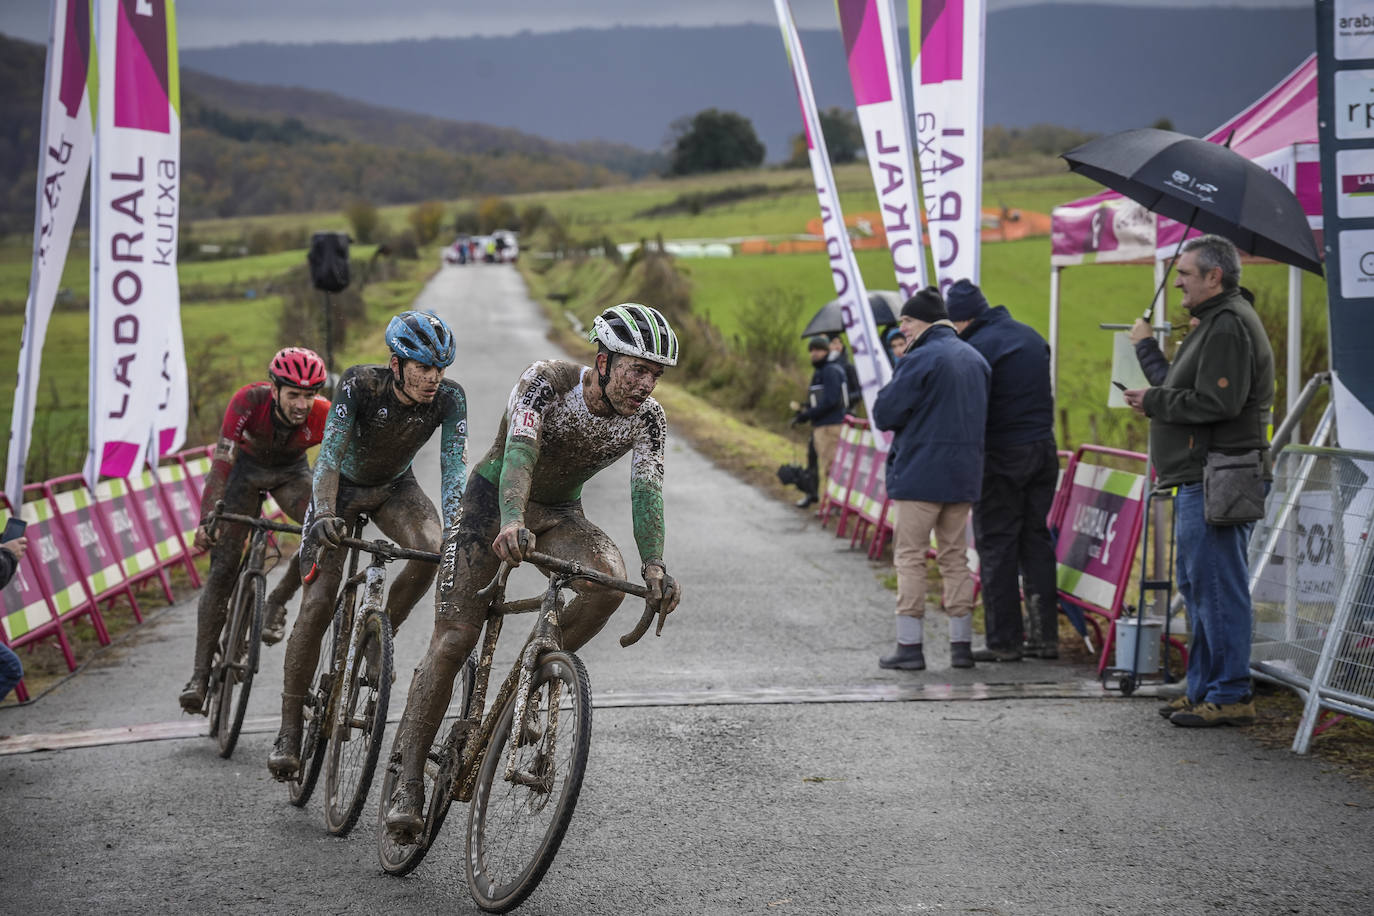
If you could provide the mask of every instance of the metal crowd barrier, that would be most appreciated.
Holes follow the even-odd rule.
[[[1297,445],[1284,448],[1275,463],[1274,480],[1265,513],[1251,537],[1249,557],[1254,618],[1250,666],[1254,676],[1290,687],[1305,698],[1305,709],[1291,749],[1306,754],[1323,710],[1374,720],[1374,505],[1374,453]]]
[[[30,544],[12,582],[0,592],[0,640],[13,649],[55,637],[69,670],[75,670],[77,663],[66,628],[81,617],[88,618],[101,645],[110,643],[101,608],[110,609],[119,599],[127,600],[136,623],[143,621],[135,592],[149,582],[157,582],[169,602],[174,600],[166,569],[183,564],[193,588],[201,584],[192,560],[198,553],[190,542],[198,517],[204,479],[209,468],[209,447],[195,447],[164,459],[156,470],[148,469],[129,479],[103,479],[92,492],[77,474],[25,486],[25,500],[17,511],[29,524],[26,535]],[[0,495],[0,524],[15,509]],[[29,699],[22,679],[15,691],[18,701]]]

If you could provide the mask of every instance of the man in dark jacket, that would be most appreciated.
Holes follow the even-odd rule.
[[[896,650],[878,661],[882,668],[925,669],[923,647],[926,580],[926,553],[933,530],[943,588],[943,607],[949,618],[951,667],[968,668],[975,664],[971,653],[973,582],[967,561],[967,524],[971,504],[978,499],[982,477],[983,452],[990,370],[984,358],[958,337],[936,288],[930,287],[917,292],[902,308],[900,324],[909,344],[890,381],[877,395],[874,405],[875,426],[895,433],[886,463],[886,489],[894,504],[894,560],[898,581]]]
[[[5,587],[14,575],[27,549],[27,538],[19,537],[0,545],[0,588]],[[22,680],[23,668],[19,658],[8,646],[0,641],[0,701]]]
[[[950,317],[962,338],[984,357],[991,369],[981,494],[973,509],[974,540],[980,561],[987,647],[974,652],[977,661],[1018,661],[1026,653],[1043,658],[1058,657],[1056,557],[1047,519],[1058,482],[1059,463],[1053,429],[1054,418],[1049,345],[1033,328],[1014,320],[1005,306],[990,307],[980,288],[964,278],[948,288],[946,302]],[[1023,627],[1018,569],[1023,586],[1029,627]]]
[[[1187,242],[1176,265],[1176,287],[1183,292],[1182,305],[1198,322],[1181,344],[1161,386],[1123,392],[1127,404],[1150,419],[1150,453],[1160,487],[1178,487],[1175,503],[1176,583],[1187,607],[1192,638],[1185,694],[1160,709],[1177,726],[1249,725],[1255,720],[1249,674],[1253,610],[1249,586],[1247,547],[1253,523],[1222,525],[1207,522],[1203,487],[1204,467],[1209,454],[1238,456],[1257,449],[1259,466],[1268,477],[1268,426],[1271,420],[1275,386],[1273,354],[1263,324],[1239,291],[1240,259],[1233,243],[1210,234]]]
[[[842,364],[831,359],[830,342],[824,335],[816,335],[809,340],[808,348],[813,371],[808,397],[808,403],[804,406],[794,401],[791,406],[795,413],[790,425],[806,421],[812,424],[812,443],[818,458],[818,488],[827,486],[829,471],[839,440],[848,399],[846,376]],[[818,500],[818,494],[813,492],[805,495],[796,505],[805,508]]]

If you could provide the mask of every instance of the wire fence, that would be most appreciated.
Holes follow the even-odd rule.
[[[1305,696],[1305,708],[1292,749],[1305,754],[1322,708],[1374,720],[1374,517],[1374,453],[1307,446],[1289,446],[1278,455],[1265,518],[1258,522],[1250,543],[1251,589],[1255,613],[1250,666],[1254,675],[1289,686]]]

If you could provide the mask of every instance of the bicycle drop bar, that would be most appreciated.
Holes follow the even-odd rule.
[[[569,577],[580,578],[645,599],[645,609],[634,629],[620,638],[621,647],[627,647],[637,642],[646,632],[655,615],[659,617],[656,634],[660,636],[667,614],[660,613],[658,604],[650,600],[652,595],[647,587],[613,577],[579,563],[569,561],[536,551],[531,551],[526,558],[540,568]],[[503,589],[511,567],[503,561],[500,569],[489,585],[477,593],[478,597],[487,598],[495,595],[498,588]]]
[[[255,517],[221,512],[217,509],[206,519],[208,527],[212,527],[218,522],[234,523],[243,524],[258,528],[298,535],[303,532],[300,526],[272,521],[262,517]]]
[[[419,560],[438,564],[442,557],[437,553],[407,548],[382,540],[369,541],[350,537],[343,537],[340,542],[340,547],[354,549],[381,556],[387,560]]]

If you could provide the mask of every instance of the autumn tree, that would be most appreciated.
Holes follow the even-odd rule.
[[[427,201],[413,207],[408,213],[408,221],[413,231],[418,244],[425,245],[432,241],[438,236],[442,226],[444,213],[442,205],[436,201]]]
[[[369,200],[358,198],[351,202],[346,208],[344,214],[350,226],[353,239],[359,243],[366,244],[373,242],[379,228],[380,218],[376,208]]]

